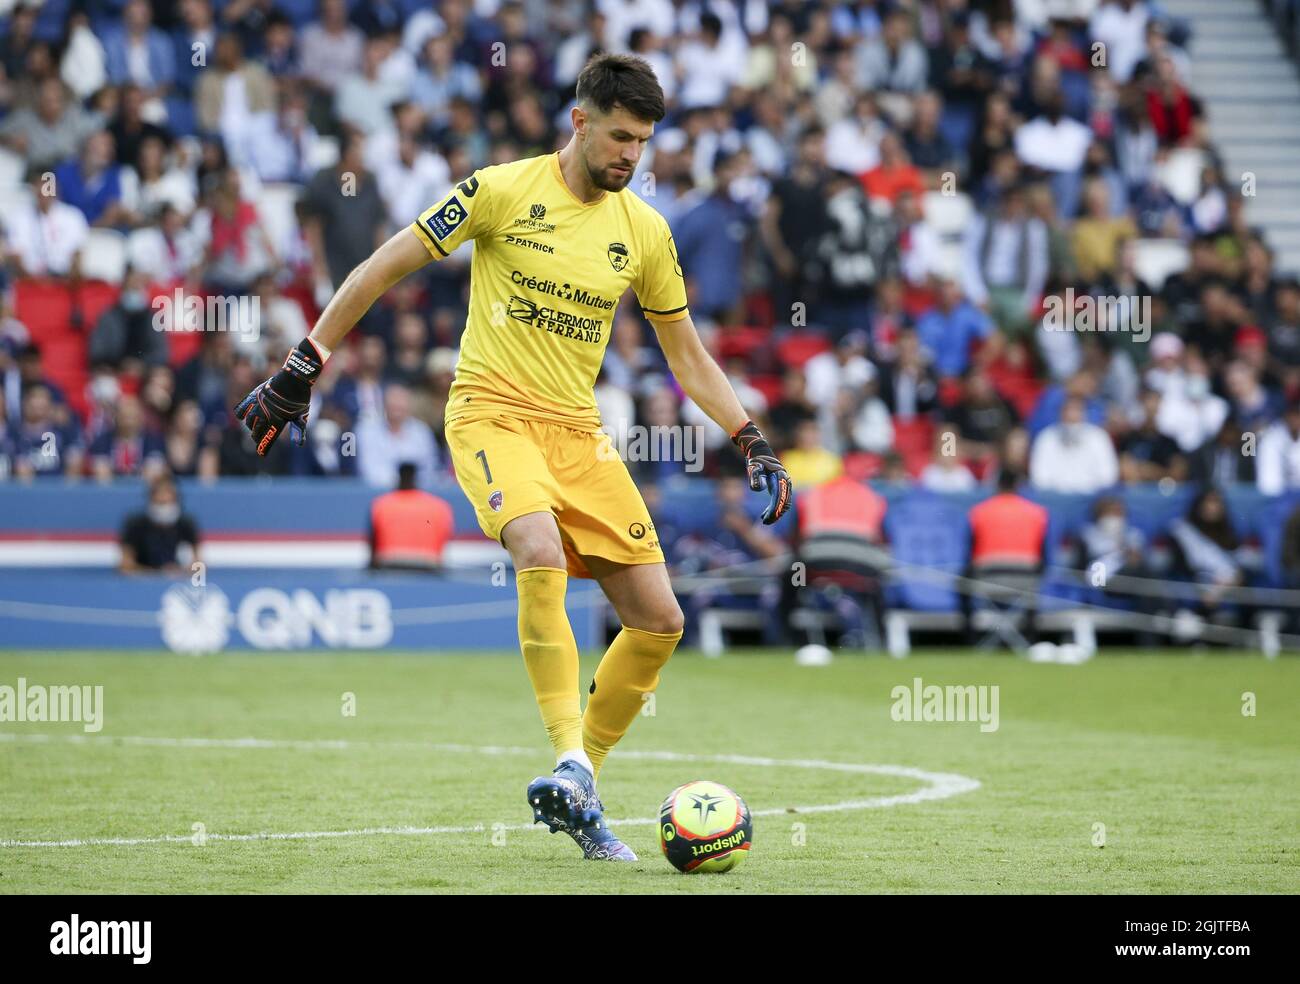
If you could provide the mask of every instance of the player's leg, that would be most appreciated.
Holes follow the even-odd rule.
[[[519,599],[518,625],[521,650],[547,732],[558,757],[552,775],[535,777],[525,792],[536,822],[545,822],[553,832],[565,831],[580,845],[587,859],[633,861],[637,857],[607,828],[595,785],[595,769],[583,749],[583,729],[580,709],[578,649],[564,605],[568,575],[559,529],[550,511],[521,515],[503,527],[501,541],[514,560]]]
[[[583,744],[597,775],[610,749],[622,738],[643,706],[646,695],[658,686],[660,671],[670,658],[682,636],[684,620],[663,563],[621,565],[594,557],[586,560],[619,617],[622,627],[596,669],[582,723]]]
[[[519,598],[518,623],[521,650],[548,734],[557,754],[581,749],[578,651],[564,606],[567,578],[565,557],[552,508],[558,500],[558,490],[536,431],[525,422],[497,417],[453,421],[446,431],[458,482],[474,508],[481,528],[510,552],[514,565]]]
[[[595,769],[584,750],[579,691],[579,655],[565,607],[567,580],[564,552],[556,521],[550,512],[521,515],[504,526],[501,539],[514,560],[519,598],[518,626],[521,649],[547,732],[557,755],[557,764],[551,775],[535,777],[525,792],[536,822],[545,822],[553,832],[565,831],[578,843],[587,859],[633,861],[637,856],[612,833],[604,821],[603,807],[596,793]]]
[[[518,591],[518,631],[521,650],[548,736],[559,760],[575,758],[594,773],[583,749],[579,685],[579,653],[565,606],[568,576],[560,534],[553,514],[546,510],[517,517],[503,527],[500,540],[512,557]]]

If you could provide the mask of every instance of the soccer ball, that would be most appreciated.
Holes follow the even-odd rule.
[[[679,786],[668,795],[660,809],[659,826],[660,846],[669,863],[682,872],[725,872],[740,864],[752,847],[752,822],[749,809],[740,797],[726,786],[708,780],[696,780]]]

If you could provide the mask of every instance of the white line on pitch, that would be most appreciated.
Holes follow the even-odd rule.
[[[787,759],[734,755],[708,755],[662,751],[623,750],[611,753],[615,758],[811,769],[907,778],[927,783],[925,787],[909,793],[827,804],[772,808],[751,811],[755,817],[874,809],[940,800],[979,789],[979,781],[959,774],[931,772],[908,766],[831,762],[813,759]],[[539,756],[537,748],[513,746],[489,746],[401,741],[259,739],[255,738],[184,738],[141,736],[31,735],[0,732],[0,741],[49,744],[56,743],[192,748],[334,750],[357,748],[400,748],[466,754]],[[375,836],[419,836],[486,832],[488,825],[419,827],[411,826],[370,827],[330,831],[268,832],[245,834],[205,833],[206,840],[233,842],[280,840],[307,840]],[[85,838],[43,841],[0,840],[0,848],[36,848],[138,845],[193,842],[190,834],[131,838]],[[656,817],[609,821],[624,826],[656,824]],[[518,824],[491,828],[521,831],[546,829],[532,824]]]

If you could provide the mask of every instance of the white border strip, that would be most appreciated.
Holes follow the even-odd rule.
[[[940,800],[971,792],[981,787],[979,780],[953,773],[935,773],[908,766],[835,762],[813,759],[781,759],[765,757],[626,750],[612,753],[618,759],[729,764],[766,768],[796,768],[913,779],[926,784],[923,788],[904,794],[793,807],[778,807],[752,811],[754,817],[877,809]],[[0,733],[0,742],[50,744],[115,745],[141,747],[294,750],[404,749],[457,754],[478,754],[494,756],[540,756],[538,748],[511,746],[480,746],[418,742],[335,740],[288,740],[249,738],[189,738],[134,736],[127,737]],[[312,840],[376,836],[414,836],[478,833],[494,830],[522,831],[546,829],[534,824],[496,825],[478,824],[457,826],[387,826],[325,831],[269,832],[238,834],[207,833],[206,840],[231,842]],[[193,841],[193,834],[127,838],[85,838],[40,841],[0,840],[0,848],[45,848],[187,844]],[[656,825],[657,817],[613,820],[609,823],[626,826]]]

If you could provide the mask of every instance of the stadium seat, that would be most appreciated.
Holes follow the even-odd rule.
[[[49,338],[40,345],[44,370],[49,379],[62,389],[70,405],[84,420],[88,411],[86,388],[89,377],[85,340],[74,333]]]
[[[74,309],[80,319],[84,332],[90,333],[103,311],[115,303],[120,293],[118,285],[103,281],[83,281],[72,299]]]
[[[780,376],[769,374],[752,375],[748,380],[749,384],[761,393],[769,407],[781,401],[782,393],[782,381]]]
[[[813,357],[831,349],[831,342],[825,333],[813,330],[802,330],[792,332],[781,337],[776,344],[777,355],[782,366],[800,368]]]
[[[903,460],[904,466],[909,475],[915,478],[923,471],[931,456],[934,438],[934,423],[929,418],[919,417],[909,420],[902,420],[896,417],[893,421],[894,431],[894,447]]]
[[[885,516],[884,525],[894,565],[885,594],[885,629],[889,652],[896,657],[905,656],[910,649],[910,630],[915,628],[957,631],[963,623],[960,598],[954,578],[965,569],[969,548],[969,535],[964,511],[952,502],[932,493],[916,492],[891,504]]]
[[[1169,276],[1186,268],[1189,254],[1186,244],[1176,239],[1137,239],[1132,244],[1133,253],[1132,258],[1134,272],[1137,278],[1156,290],[1161,288]]]
[[[91,280],[99,280],[114,284],[120,284],[125,274],[127,262],[126,238],[120,233],[110,229],[90,229],[81,251],[81,271],[84,278]]]
[[[46,339],[68,333],[72,324],[72,307],[70,294],[62,282],[41,278],[25,278],[17,281],[14,286],[15,316],[28,328],[32,341],[40,346]]]
[[[880,455],[864,452],[849,452],[843,458],[843,467],[845,475],[858,481],[866,481],[874,477],[880,472],[883,462]]]
[[[771,339],[770,331],[755,327],[730,327],[720,329],[715,338],[718,357],[721,361],[736,358],[746,359],[769,343]]]

